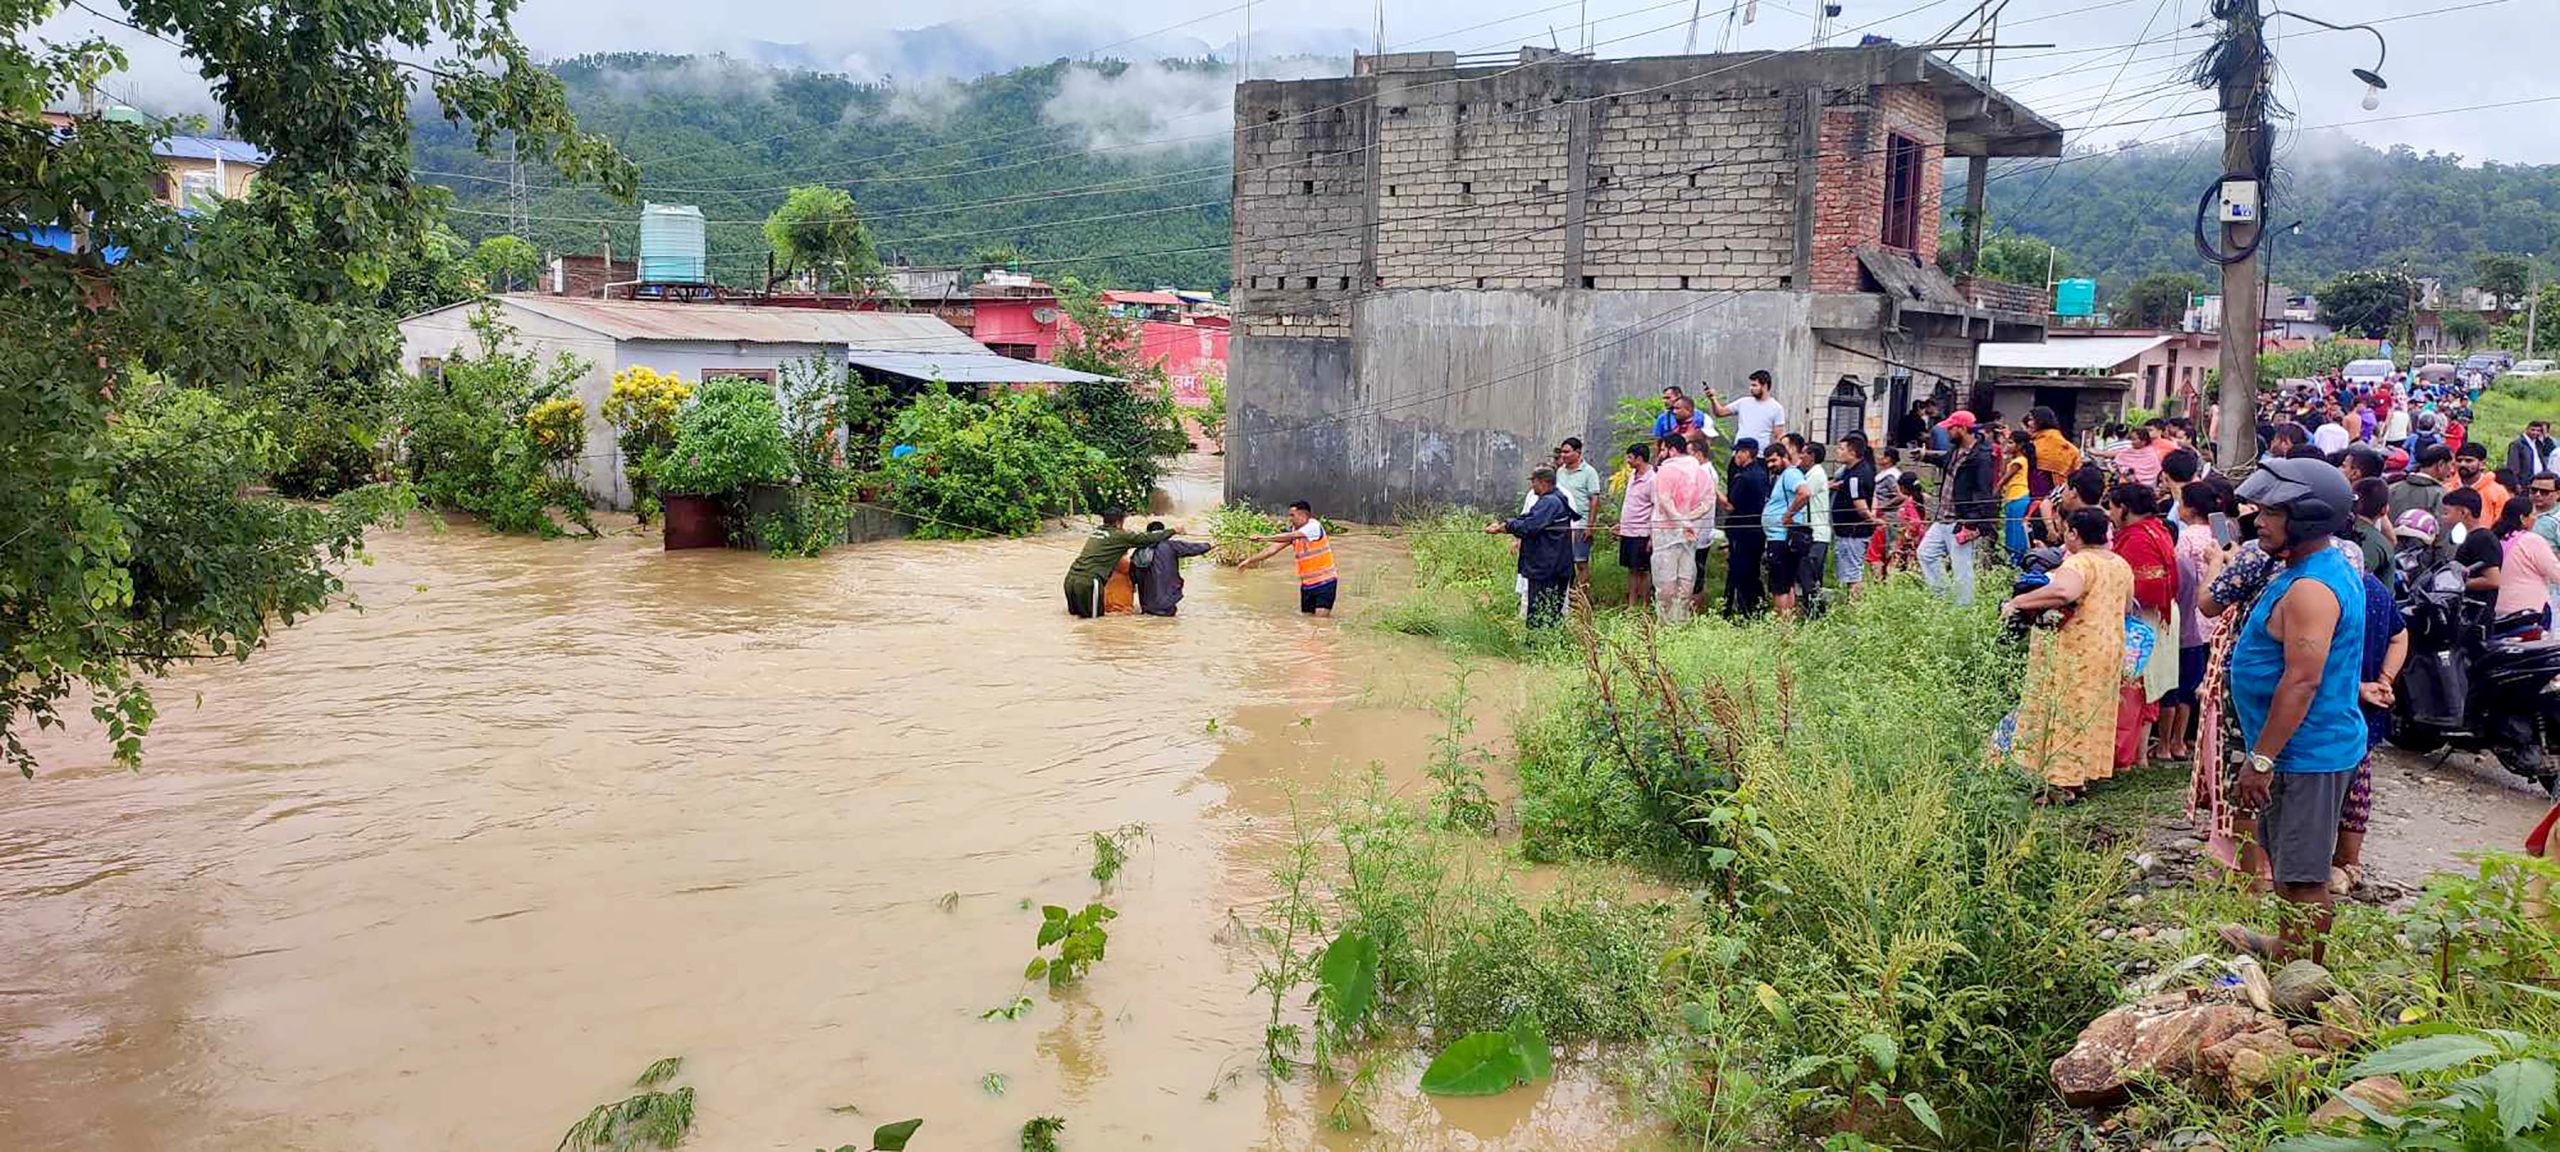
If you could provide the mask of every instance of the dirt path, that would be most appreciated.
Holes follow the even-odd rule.
[[[2387,748],[2377,752],[2374,769],[2374,811],[2365,850],[2371,883],[2391,899],[2413,894],[2431,873],[2465,867],[2463,855],[2489,850],[2520,851],[2527,833],[2550,807],[2549,797],[2503,770],[2490,757],[2457,752],[2440,759]]]

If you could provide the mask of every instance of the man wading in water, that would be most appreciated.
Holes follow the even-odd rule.
[[[1272,545],[1241,563],[1239,569],[1248,569],[1286,549],[1294,552],[1295,568],[1300,588],[1300,611],[1304,614],[1328,618],[1333,614],[1338,586],[1338,573],[1331,553],[1329,534],[1323,522],[1313,517],[1311,505],[1303,500],[1291,503],[1288,513],[1291,528],[1288,532],[1260,538]]]
[[[1154,546],[1179,533],[1179,527],[1147,532],[1131,532],[1123,528],[1127,513],[1125,509],[1109,508],[1102,513],[1101,522],[1090,534],[1065,577],[1064,590],[1068,611],[1078,618],[1092,618],[1102,614],[1102,588],[1123,557],[1133,548]]]

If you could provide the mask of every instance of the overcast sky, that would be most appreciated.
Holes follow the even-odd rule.
[[[1106,48],[1111,55],[1181,54],[1229,46],[1246,31],[1239,0],[1180,0],[1152,6],[1028,5],[1010,0],[955,0],[861,10],[789,0],[724,0],[716,4],[639,0],[525,0],[516,21],[528,44],[549,55],[629,49],[775,56],[774,44],[797,45],[786,57],[869,79],[891,76],[910,83],[959,68],[1025,63]],[[2362,110],[2363,85],[2348,70],[2375,63],[2374,37],[2279,18],[2271,25],[2282,73],[2278,92],[2303,128],[2334,125],[2367,142],[2457,153],[2469,161],[2560,164],[2560,0],[2288,0],[2331,22],[2377,21],[2390,44],[2380,109]],[[2211,107],[2211,97],[2177,82],[2174,73],[2203,43],[2195,24],[2208,0],[2009,0],[1998,34],[2006,49],[1993,66],[1995,83],[2064,125],[2074,143],[2205,139],[2215,128],[2211,115],[2161,119]],[[1814,33],[1813,0],[1386,0],[1385,41],[1390,50],[1498,50],[1526,43],[1591,43],[1604,57],[1679,53],[1696,10],[1698,48],[1762,51],[1804,46]],[[1254,55],[1366,47],[1373,39],[1377,8],[1354,0],[1257,0],[1251,12]],[[137,74],[109,85],[154,112],[173,112],[203,97],[168,51],[74,11],[55,18],[47,34],[91,26],[133,45]],[[1831,42],[1846,44],[1867,32],[1913,43],[1935,35],[1973,7],[1972,0],[1845,0]],[[895,31],[945,24],[931,36],[895,36]],[[1737,19],[1742,7],[1757,8],[1750,24]]]

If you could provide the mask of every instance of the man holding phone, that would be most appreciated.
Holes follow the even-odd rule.
[[[1940,498],[1935,503],[1935,521],[1921,540],[1916,559],[1925,582],[1934,590],[1945,591],[1952,585],[1954,604],[1969,605],[1974,595],[1978,565],[1976,556],[1979,539],[1997,524],[1998,508],[1991,454],[1978,435],[1974,413],[1960,408],[1936,425],[1949,435],[1950,447],[1945,453],[1921,452],[1920,457],[1944,469],[1946,478]]]

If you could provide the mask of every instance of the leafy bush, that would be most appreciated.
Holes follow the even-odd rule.
[[[538,452],[547,461],[561,465],[574,460],[584,451],[586,430],[586,412],[583,402],[574,397],[557,397],[536,403],[524,416],[525,428]]]
[[[659,490],[672,494],[732,496],[751,486],[783,484],[792,479],[794,460],[782,430],[781,413],[770,386],[760,381],[734,377],[713,377],[696,389],[689,405],[678,415],[674,445],[656,471]]]
[[[567,397],[574,382],[588,371],[586,363],[564,353],[547,366],[515,346],[512,332],[485,310],[471,320],[478,340],[477,353],[456,352],[434,378],[408,377],[395,387],[392,404],[402,423],[401,456],[422,502],[470,513],[500,532],[560,535],[555,512],[595,536],[589,502],[569,463],[536,441],[527,418],[538,405]]]
[[[1223,439],[1228,413],[1228,398],[1226,377],[1223,371],[1212,369],[1203,372],[1199,378],[1206,403],[1194,411],[1194,415],[1204,436],[1209,440],[1218,441]]]
[[[1266,546],[1262,538],[1284,531],[1286,523],[1281,517],[1236,502],[1227,502],[1213,510],[1206,519],[1206,530],[1215,545],[1212,555],[1217,564],[1232,567],[1238,565]]]
[[[1059,298],[1073,324],[1054,354],[1060,367],[1116,378],[1112,380],[1071,383],[1054,392],[1058,411],[1075,437],[1103,451],[1112,468],[1087,480],[1083,496],[1089,506],[1144,507],[1159,473],[1157,458],[1178,454],[1188,449],[1164,365],[1144,355],[1141,323],[1109,314],[1096,295],[1070,274],[1058,281]]]
[[[1044,518],[1074,510],[1088,486],[1113,475],[1114,465],[1101,451],[1076,439],[1045,398],[1029,392],[1003,392],[981,405],[935,389],[919,396],[891,420],[882,445],[904,445],[913,451],[886,453],[892,506],[917,521],[919,536],[949,538],[982,534],[1025,535],[1038,530]]]
[[[1811,623],[1707,621],[1659,632],[1642,620],[1604,621],[1582,641],[1583,675],[1573,690],[1550,694],[1522,728],[1520,822],[1532,853],[1648,860],[1725,893],[1695,940],[1665,964],[1689,1019],[1715,1021],[1713,1036],[1660,1048],[1667,1083],[1693,1082],[1702,1072],[1790,1086],[1751,1120],[1764,1140],[1779,1121],[1815,1132],[1858,1129],[1884,1114],[1964,1143],[2016,1142],[2032,1104],[2046,1095],[2045,1066],[2109,998],[2108,972],[2086,923],[2114,890],[2113,863],[2052,833],[2028,807],[2024,775],[1981,754],[1988,723],[2014,704],[2019,658],[2002,640],[1990,604],[1958,609],[1906,582],[1885,585]],[[1702,1113],[1679,1112],[1694,1133]]]
[[[372,483],[380,467],[381,445],[389,429],[384,402],[369,383],[352,380],[330,380],[309,388],[275,412],[275,422],[280,424],[278,461],[270,481],[278,493],[299,498],[325,497]]]
[[[653,519],[659,504],[655,472],[673,446],[677,419],[692,394],[692,388],[677,377],[659,373],[645,366],[635,365],[616,373],[599,415],[615,430],[624,472],[633,492],[634,509],[643,523]]]

